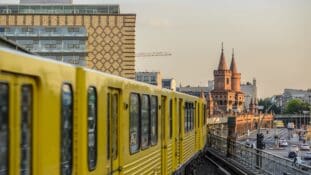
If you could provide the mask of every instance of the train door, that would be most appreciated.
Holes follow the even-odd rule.
[[[167,125],[166,116],[166,109],[167,97],[165,96],[161,96],[161,143],[162,141],[161,145],[162,151],[161,149],[162,159],[162,173],[160,174],[166,174],[167,170],[167,164],[166,160],[167,156],[167,132],[166,134],[167,130],[166,123]]]
[[[181,143],[182,139],[182,100],[180,99],[178,99],[176,104],[177,108],[177,112],[176,119],[178,120],[177,125],[178,125],[177,130],[176,143],[177,141],[176,151],[177,149],[176,154],[177,152],[176,157],[176,161],[177,167],[180,165],[181,161],[181,154],[182,156],[181,152],[182,144],[181,146],[182,142]]]
[[[197,151],[199,148],[199,139],[200,135],[199,128],[199,120],[200,122],[199,117],[199,106],[197,102],[195,102],[194,112],[195,128],[195,147]]]
[[[109,165],[108,164],[109,175],[118,175],[120,170],[119,165],[120,154],[119,153],[119,146],[118,148],[119,142],[119,132],[120,106],[120,101],[119,103],[120,96],[120,92],[116,89],[109,88],[107,96],[107,154]]]
[[[34,110],[37,103],[36,98],[36,85],[35,80],[30,77],[0,73],[0,149],[0,173],[7,174],[26,174],[24,175],[36,174],[36,167],[34,163],[36,158],[35,153],[37,143],[34,142],[35,125],[36,111]]]

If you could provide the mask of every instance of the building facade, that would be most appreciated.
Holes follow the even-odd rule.
[[[311,89],[306,90],[298,89],[284,89],[284,91],[282,95],[282,109],[284,110],[288,102],[293,99],[300,99],[302,101],[311,105]]]
[[[219,63],[218,68],[217,70],[214,70],[214,88],[211,92],[211,95],[213,100],[215,104],[215,111],[218,112],[224,113],[231,112],[242,112],[244,108],[244,94],[241,90],[240,82],[241,80],[241,74],[239,73],[237,69],[237,65],[235,61],[234,53],[232,53],[232,59],[230,69],[228,69],[225,58],[223,50],[223,46],[222,49]]]
[[[171,78],[167,79],[162,79],[162,88],[170,89],[171,90],[176,91],[176,80],[174,78]]]
[[[253,101],[254,104],[258,103],[257,102],[258,97],[257,96],[257,88],[256,79],[254,78],[252,83],[248,82],[244,84],[241,84],[241,90],[245,95],[245,105],[244,105],[246,108],[250,106],[251,101]]]
[[[191,95],[195,96],[200,97],[201,93],[202,92],[203,92],[205,97],[209,95],[208,94],[212,89],[208,86],[209,87],[205,86],[195,86],[197,87],[193,86],[179,86],[181,87],[177,87],[177,91]]]
[[[160,72],[136,72],[135,80],[136,79],[138,81],[154,85],[160,87],[158,88],[162,88],[162,76]]]
[[[80,65],[84,65],[90,68],[132,79],[135,79],[135,30],[136,14],[121,14],[118,5],[83,5],[61,4],[46,5],[30,4],[21,4],[19,5],[0,5],[0,35],[5,37],[27,48],[32,52],[54,59]]]
[[[38,4],[39,3],[44,4],[42,3],[56,4],[60,3],[67,4],[71,4],[72,2],[72,0],[20,0],[20,4],[29,4],[34,3]]]

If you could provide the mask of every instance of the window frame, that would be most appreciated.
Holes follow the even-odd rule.
[[[62,162],[63,164],[62,156],[63,138],[63,129],[64,131],[63,124],[64,120],[63,113],[64,108],[63,101],[64,89],[63,89],[66,84],[68,86],[71,93],[71,127],[72,125],[71,132],[71,158],[70,165],[71,163],[70,171],[69,175],[71,175],[73,171],[73,156],[74,152],[73,150],[74,146],[73,142],[74,134],[74,113],[73,108],[74,110],[74,94],[73,87],[71,83],[66,82],[62,84],[61,89],[61,95],[60,99],[61,111],[60,118],[61,116],[60,123],[60,130],[61,128],[60,137],[60,174],[63,175],[64,175],[62,169],[63,169]]]
[[[158,141],[158,96],[155,95],[151,95],[150,98],[150,140],[151,146],[153,146],[157,145]],[[155,101],[155,117],[154,115],[155,119],[154,119],[155,121],[155,134],[154,136],[155,140],[153,143],[153,136],[151,130],[152,132],[152,99],[156,100]]]
[[[145,150],[145,149],[149,148],[150,144],[151,146],[151,142],[150,138],[151,140],[150,134],[151,136],[151,124],[150,126],[151,122],[150,123],[151,119],[150,111],[151,113],[150,108],[150,95],[148,94],[141,94],[140,97],[141,97],[140,112],[140,123],[139,121],[140,127],[140,146],[141,150]],[[147,111],[148,117],[147,116],[148,121],[147,130],[147,139],[148,137],[147,145],[143,145],[143,114],[143,100],[144,102],[143,98],[146,97],[147,97],[148,101],[147,107],[148,107]]]
[[[188,118],[189,114],[188,109],[188,102],[185,102],[184,107],[184,133],[187,133],[188,131]]]
[[[129,130],[129,151],[130,155],[132,155],[139,152],[141,147],[140,148],[141,143],[139,142],[141,142],[140,137],[141,139],[140,133],[141,127],[140,121],[141,123],[141,109],[140,111],[141,105],[141,100],[140,95],[139,93],[131,92],[129,98]],[[136,121],[137,119],[137,136],[135,136],[139,139],[137,139],[138,143],[136,143],[137,147],[133,152],[131,149],[131,118],[132,118],[131,111],[132,100],[132,96],[137,96],[138,102],[138,115]]]
[[[97,165],[98,153],[98,116],[98,95],[97,90],[95,86],[89,86],[87,90],[87,137],[87,148],[88,170],[91,171],[95,170]],[[89,125],[90,124],[89,117],[90,108],[89,107],[90,93],[88,92],[92,89],[95,96],[95,100],[94,116],[94,125],[95,123],[94,130],[94,136],[95,141],[94,145],[95,155],[94,159],[95,163],[92,167],[90,164],[91,163],[90,156],[89,152],[90,150],[90,146],[88,145],[90,138],[89,133],[90,135],[89,130],[90,130]]]
[[[170,99],[169,102],[169,139],[172,139],[173,137],[173,99]]]
[[[25,87],[29,88],[30,96],[30,105],[31,110],[30,114],[28,113],[30,116],[28,119],[26,124],[31,126],[27,129],[27,134],[31,135],[26,137],[26,140],[27,138],[29,148],[28,157],[25,158],[28,160],[28,174],[32,174],[33,172],[32,162],[33,160],[33,119],[34,107],[33,109],[34,101],[33,103],[34,97],[34,89],[32,84],[23,84],[19,87],[21,88],[20,95],[20,110],[20,132],[21,136],[19,145],[20,151],[20,156],[19,171],[21,174],[22,166],[23,155],[23,150],[24,149],[20,148],[24,146],[22,142],[25,137],[23,137],[23,128],[22,130],[23,120],[24,116],[21,116],[25,113],[23,113],[21,108],[22,108],[24,108],[23,95],[23,88]]]
[[[10,167],[9,157],[10,149],[10,138],[9,140],[10,132],[10,128],[9,130],[10,124],[10,116],[9,118],[10,112],[10,84],[7,82],[1,82],[0,80],[0,86],[4,85],[4,87],[5,85],[7,89],[6,91],[7,95],[7,99],[5,99],[6,103],[7,111],[7,116],[6,114],[7,119],[6,124],[7,126],[6,131],[7,135],[6,142],[6,158],[5,156],[6,162],[5,166],[6,170],[6,173],[9,173],[10,171],[9,167]]]

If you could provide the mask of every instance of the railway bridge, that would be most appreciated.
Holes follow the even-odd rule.
[[[288,174],[306,175],[311,173],[311,167],[303,165],[299,167],[293,164],[292,160],[287,159],[270,153],[263,150],[249,147],[236,141],[237,137],[242,137],[246,127],[252,130],[259,126],[257,120],[263,120],[262,126],[268,127],[272,127],[273,119],[273,115],[259,116],[259,118],[254,118],[252,123],[250,116],[244,115],[236,117],[232,117],[228,116],[217,116],[209,118],[207,121],[209,128],[209,132],[207,136],[207,144],[205,148],[203,157],[206,161],[205,166],[200,166],[196,169],[194,174],[205,174],[209,168],[209,174],[240,174],[255,175],[259,174],[278,175],[290,175]]]

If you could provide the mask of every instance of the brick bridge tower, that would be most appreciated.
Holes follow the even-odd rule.
[[[224,53],[223,44],[222,45],[221,54],[219,63],[218,68],[217,70],[214,70],[214,88],[211,92],[215,105],[217,105],[219,111],[223,113],[232,112],[232,111],[237,112],[241,112],[243,111],[244,99],[244,95],[245,94],[240,91],[240,83],[241,75],[237,70],[237,65],[235,61],[234,54],[233,52],[232,57],[232,59],[230,69],[228,69],[226,62]]]

